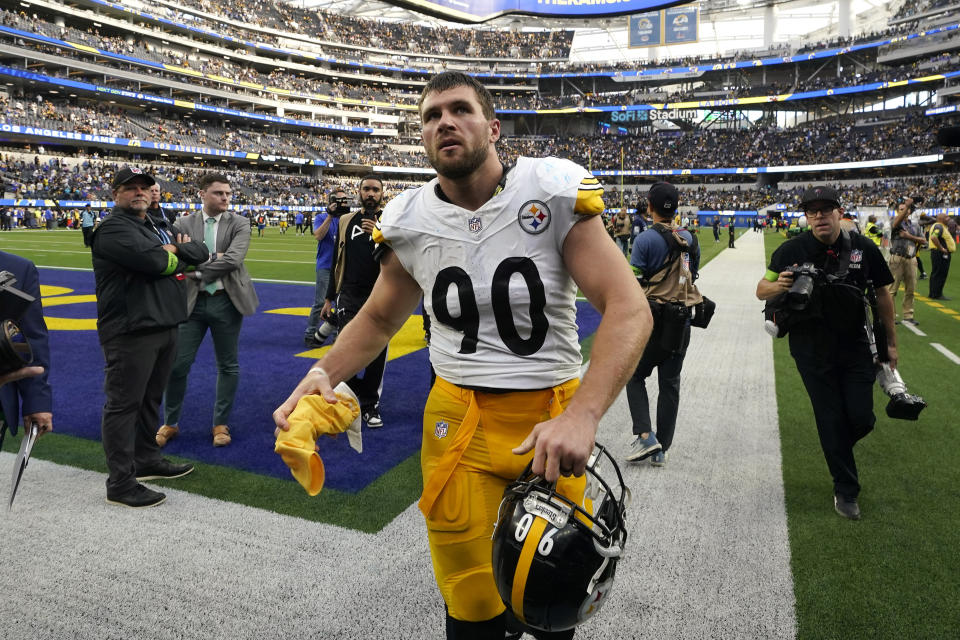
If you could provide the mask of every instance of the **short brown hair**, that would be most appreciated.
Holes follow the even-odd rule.
[[[211,172],[203,175],[198,182],[198,186],[199,190],[204,191],[213,183],[223,183],[229,185],[229,179],[224,174],[216,172]]]
[[[492,96],[488,89],[473,77],[458,71],[447,71],[432,77],[423,90],[417,104],[418,112],[422,110],[422,105],[427,95],[436,92],[442,92],[462,86],[466,86],[473,89],[480,104],[483,115],[488,120],[493,120],[496,116]],[[422,119],[422,112],[420,114]]]

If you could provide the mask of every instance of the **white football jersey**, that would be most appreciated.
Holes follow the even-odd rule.
[[[585,169],[570,161],[551,157],[540,159],[520,158],[508,174],[504,188],[478,210],[472,212],[442,200],[436,193],[437,178],[420,188],[405,192],[388,203],[382,215],[379,234],[424,291],[424,308],[431,318],[430,359],[438,376],[460,386],[524,390],[548,388],[577,377],[582,362],[577,332],[575,303],[576,287],[563,262],[562,251],[567,232],[584,216],[602,212],[602,186]]]

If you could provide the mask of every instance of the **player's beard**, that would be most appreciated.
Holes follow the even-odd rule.
[[[438,174],[448,179],[454,180],[468,176],[482,166],[488,155],[488,142],[484,140],[474,147],[464,147],[465,154],[459,159],[449,160],[442,159],[440,149],[427,150],[428,159]]]

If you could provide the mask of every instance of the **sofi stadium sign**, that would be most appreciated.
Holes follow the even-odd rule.
[[[615,111],[608,114],[611,120],[616,123],[644,123],[649,121],[678,120],[697,121],[698,115],[696,110],[665,109],[667,110],[645,110]]]

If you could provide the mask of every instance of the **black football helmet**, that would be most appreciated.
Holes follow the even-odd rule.
[[[548,631],[566,630],[581,624],[597,612],[611,591],[617,563],[622,554],[627,535],[625,527],[625,507],[630,495],[616,462],[602,446],[597,443],[586,467],[586,482],[583,501],[579,504],[556,491],[556,486],[531,472],[531,464],[504,492],[493,537],[492,561],[494,577],[501,599],[519,621],[532,628]],[[612,469],[615,474],[616,486],[609,485],[601,472]]]

